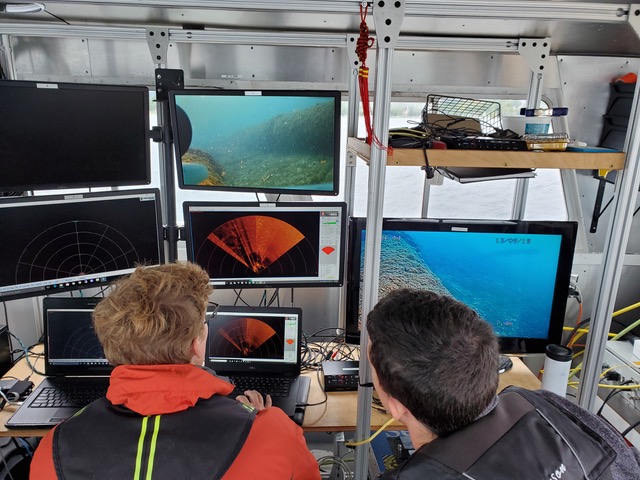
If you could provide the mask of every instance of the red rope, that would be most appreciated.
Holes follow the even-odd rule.
[[[363,113],[367,134],[366,143],[370,145],[373,143],[383,150],[388,150],[391,155],[392,149],[384,146],[378,139],[373,131],[371,120],[368,79],[369,77],[369,69],[366,65],[367,54],[367,50],[373,46],[374,42],[374,38],[369,35],[369,30],[366,21],[366,17],[369,5],[360,3],[360,12],[361,20],[359,30],[360,34],[356,44],[356,53],[360,62],[358,77],[360,95],[362,103]]]
[[[365,124],[367,135],[366,143],[371,144],[374,137],[372,127],[370,110],[368,80],[369,70],[366,64],[367,54],[367,50],[373,46],[374,38],[369,36],[369,30],[366,21],[366,17],[368,9],[368,4],[363,5],[361,2],[360,7],[360,14],[361,20],[359,30],[360,34],[356,44],[356,53],[360,62],[358,77],[359,88],[362,105]]]
[[[362,67],[366,68],[367,50],[373,46],[374,42],[374,38],[369,36],[369,30],[366,21],[366,17],[368,9],[368,4],[364,6],[361,3],[360,8],[360,13],[361,19],[359,31],[360,35],[356,44],[356,53],[361,63]]]

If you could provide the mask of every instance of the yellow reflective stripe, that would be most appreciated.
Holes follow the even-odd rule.
[[[156,450],[158,433],[159,435],[160,419],[161,415],[157,415],[155,418],[153,435],[151,440],[150,451],[148,462],[146,480],[151,480],[152,478],[153,464]]]
[[[136,458],[136,462],[134,476],[134,480],[140,480],[141,463],[144,446],[144,440],[146,432],[148,417],[144,417],[142,421],[141,433],[139,438]]]

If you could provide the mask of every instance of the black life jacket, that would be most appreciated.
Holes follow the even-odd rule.
[[[257,411],[252,407],[227,398],[214,395],[209,399],[199,401],[195,406],[184,411],[163,415],[142,416],[124,407],[111,405],[106,398],[99,399],[56,428],[53,439],[53,459],[58,478],[68,480],[104,480],[108,479],[157,480],[208,480],[221,478],[238,455],[250,431]]]
[[[444,480],[456,479],[479,480],[612,480],[611,466],[616,458],[616,452],[603,438],[577,418],[560,410],[535,392],[517,388],[509,388],[499,395],[499,402],[493,411],[465,428],[422,446],[398,469],[384,473],[382,479],[415,480],[433,479]]]

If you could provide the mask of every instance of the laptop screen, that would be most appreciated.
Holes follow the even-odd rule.
[[[45,374],[50,375],[108,375],[113,368],[106,358],[102,347],[93,329],[92,316],[93,308],[91,302],[71,301],[80,299],[56,299],[53,305],[49,302],[45,302]]]
[[[266,307],[221,307],[209,319],[209,335],[207,345],[207,366],[222,374],[260,373],[271,374],[291,374],[296,375],[300,373],[301,310],[296,308]]]

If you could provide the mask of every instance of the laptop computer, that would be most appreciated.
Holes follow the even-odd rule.
[[[71,416],[95,399],[105,395],[109,382],[109,374],[113,368],[108,362],[93,329],[92,312],[100,298],[74,298],[44,297],[43,302],[44,336],[44,373],[46,377],[34,390],[5,424],[9,428],[26,428],[51,427]],[[60,404],[61,400],[65,400],[66,407]]]
[[[271,396],[273,405],[280,408],[298,424],[302,423],[310,385],[310,379],[300,375],[301,367],[302,310],[298,308],[276,307],[219,306],[209,317],[209,333],[205,365],[236,385],[236,390],[230,395],[235,396],[241,394],[245,390],[252,389]]]

